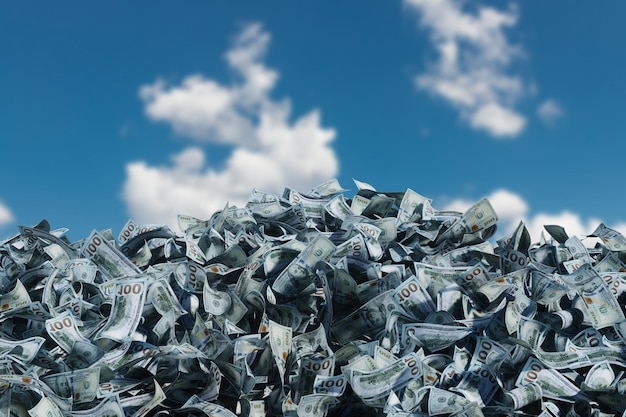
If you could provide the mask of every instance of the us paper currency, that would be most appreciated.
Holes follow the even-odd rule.
[[[487,199],[480,200],[464,213],[436,210],[436,202],[412,190],[385,192],[358,180],[356,194],[350,196],[337,180],[330,180],[308,191],[286,189],[281,195],[254,190],[244,208],[228,205],[205,220],[184,214],[178,217],[179,236],[165,225],[139,224],[131,219],[118,230],[94,231],[83,240],[71,241],[67,229],[51,230],[49,222],[19,227],[19,233],[0,242],[0,415],[154,416],[284,416],[371,415],[395,417],[537,415],[550,417],[584,411],[597,416],[622,415],[625,411],[626,326],[624,295],[626,288],[626,238],[600,223],[590,241],[557,225],[546,225],[544,235],[531,236],[522,221],[508,236],[494,230],[499,215]],[[562,328],[550,324],[550,318],[565,311],[581,311],[580,319]]]
[[[113,279],[118,278],[135,275],[141,271],[127,258],[108,242],[105,237],[96,231],[93,231],[83,244],[82,252],[87,258],[92,260],[109,279]]]

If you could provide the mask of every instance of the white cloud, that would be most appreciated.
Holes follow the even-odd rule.
[[[552,125],[565,114],[560,104],[553,99],[547,99],[538,107],[537,112],[543,122],[549,125]]]
[[[524,221],[533,242],[539,241],[542,231],[547,238],[548,234],[545,232],[544,225],[560,225],[565,229],[569,236],[583,237],[593,232],[602,221],[596,218],[585,219],[579,215],[568,210],[564,210],[559,213],[541,213],[531,214],[529,205],[520,195],[505,189],[498,189],[487,196],[499,218],[497,236],[500,237],[512,232],[517,226],[520,221]],[[443,209],[464,212],[475,202],[466,199],[456,199],[449,202]],[[626,223],[623,222],[608,226],[619,231],[626,236]]]
[[[493,135],[499,137],[514,136],[523,130],[525,123],[525,119],[515,112],[503,107],[496,103],[490,103],[479,108],[470,116],[470,125],[475,128],[480,129],[484,129],[488,131]]]
[[[415,80],[417,86],[447,101],[459,111],[463,119],[476,129],[482,129],[495,138],[509,138],[519,135],[525,127],[526,118],[514,109],[514,103],[527,92],[528,88],[519,77],[507,74],[507,70],[512,61],[523,54],[519,47],[511,44],[504,33],[504,29],[515,26],[517,22],[517,11],[513,7],[506,11],[500,11],[490,7],[482,6],[478,7],[475,14],[464,10],[462,0],[405,0],[405,4],[419,13],[421,26],[429,30],[431,39],[438,53],[438,61],[430,63],[427,73],[418,75]]]
[[[169,87],[161,80],[141,88],[139,93],[146,106],[145,110],[148,117],[155,121],[169,122],[177,133],[199,140],[235,144],[252,144],[255,139],[255,129],[253,116],[258,115],[261,109],[269,100],[268,94],[273,88],[279,75],[274,71],[265,67],[260,61],[265,55],[271,36],[261,28],[261,24],[249,24],[235,40],[233,48],[227,52],[226,59],[230,67],[241,80],[239,84],[224,86],[215,81],[198,74],[187,77],[180,86]]]
[[[139,161],[127,164],[123,196],[131,215],[139,222],[176,224],[176,214],[183,213],[206,219],[215,211],[223,208],[226,203],[242,206],[253,188],[271,192],[280,192],[285,186],[304,191],[336,175],[338,171],[338,159],[330,145],[335,136],[335,130],[321,127],[319,110],[313,110],[292,122],[290,100],[275,101],[269,96],[278,78],[278,73],[266,67],[262,61],[271,37],[259,24],[251,24],[243,29],[226,55],[227,63],[239,79],[231,85],[225,85],[201,75],[188,76],[180,85],[168,86],[162,80],[140,88],[140,96],[144,102],[146,113],[152,120],[168,122],[176,132],[202,142],[229,144],[235,146],[221,168],[206,167],[204,150],[196,147],[190,147],[171,157],[172,164],[164,166],[150,166],[145,162]]]
[[[1,202],[0,203],[0,227],[6,226],[8,224],[14,221],[15,220],[13,215],[10,209],[5,205]]]

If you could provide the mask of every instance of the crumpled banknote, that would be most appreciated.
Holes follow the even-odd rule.
[[[226,206],[206,220],[180,214],[177,232],[165,225],[139,225],[130,219],[116,235],[112,230],[95,230],[83,240],[70,241],[67,229],[52,229],[46,219],[31,227],[19,226],[17,234],[0,242],[0,416],[288,416],[311,417],[338,416],[626,416],[626,318],[626,238],[601,223],[590,236],[570,236],[560,225],[545,225],[545,232],[533,241],[522,221],[511,234],[496,233],[498,217],[488,199],[479,200],[464,213],[435,210],[432,200],[411,190],[384,193],[359,180],[351,197],[337,180],[330,180],[305,193],[285,188],[282,195],[253,190],[245,207]]]

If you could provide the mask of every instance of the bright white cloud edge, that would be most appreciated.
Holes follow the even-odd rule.
[[[416,86],[446,101],[459,111],[462,118],[474,129],[481,130],[498,139],[510,139],[519,135],[526,126],[526,118],[514,109],[515,102],[528,93],[529,88],[520,77],[508,74],[509,66],[515,59],[523,54],[520,47],[510,44],[504,30],[515,26],[518,18],[516,9],[512,7],[507,11],[502,11],[486,6],[478,6],[476,12],[464,11],[463,2],[459,0],[405,0],[405,6],[419,14],[419,24],[429,32],[430,38],[438,54],[438,60],[430,63],[426,72],[415,77]]]
[[[278,101],[271,98],[270,94],[278,79],[278,73],[262,63],[271,36],[259,24],[253,23],[243,28],[226,54],[226,61],[239,80],[229,86],[201,75],[190,75],[179,84],[169,86],[160,80],[140,88],[140,96],[144,103],[146,114],[151,120],[169,123],[177,133],[200,142],[228,144],[235,146],[220,170],[206,166],[204,151],[198,147],[189,147],[171,158],[171,165],[151,166],[142,160],[128,163],[122,197],[132,218],[141,223],[164,223],[175,227],[177,214],[187,214],[205,219],[227,204],[242,206],[253,188],[278,193],[285,187],[305,191],[337,174],[339,163],[331,144],[335,136],[335,130],[321,127],[320,111],[313,110],[292,122],[290,100],[285,99]]]
[[[6,205],[1,202],[0,203],[0,227],[3,227],[9,224],[15,220],[13,214],[10,209]]]
[[[504,236],[510,233],[516,228],[520,221],[524,221],[533,242],[539,241],[542,231],[547,238],[548,234],[544,229],[544,225],[558,225],[563,227],[570,236],[583,237],[593,232],[602,221],[593,217],[585,219],[580,215],[568,210],[564,210],[558,213],[541,213],[531,214],[529,204],[518,194],[506,189],[498,189],[486,196],[489,200],[499,218],[497,236]],[[463,212],[476,202],[465,199],[454,199],[445,205],[443,209]],[[626,236],[626,223],[622,222],[615,224],[606,225],[618,231]]]

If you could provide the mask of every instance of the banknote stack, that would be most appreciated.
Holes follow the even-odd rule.
[[[487,198],[477,202],[464,213],[435,210],[432,200],[412,190],[384,192],[358,180],[351,196],[335,179],[302,193],[288,188],[280,195],[253,190],[245,207],[226,207],[204,220],[180,214],[177,232],[164,225],[141,225],[129,220],[118,233],[101,229],[78,241],[69,240],[67,229],[53,229],[45,219],[35,226],[20,226],[17,234],[0,242],[0,416],[220,416],[381,416],[404,417],[435,416],[473,417],[478,416],[626,416],[626,237],[602,224],[589,236],[571,236],[559,225],[544,225],[545,231],[533,241],[522,221],[508,236],[497,230],[497,215]]]

